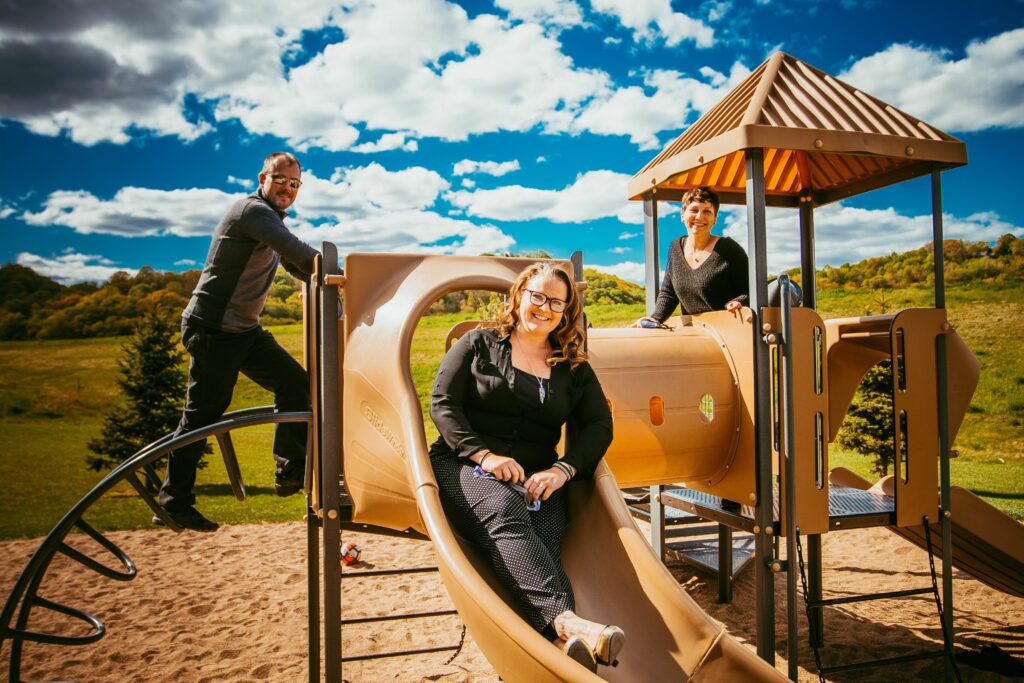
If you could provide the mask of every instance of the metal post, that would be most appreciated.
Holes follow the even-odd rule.
[[[816,310],[816,268],[813,197],[810,191],[806,191],[800,196],[799,217],[801,248],[801,283],[803,291],[803,307]],[[822,542],[820,534],[809,534],[807,541],[808,599],[819,602],[822,598]],[[812,644],[820,647],[823,643],[823,616],[820,610],[812,610],[809,622],[809,639]]]
[[[321,374],[320,383],[322,394],[322,486],[321,497],[323,513],[322,525],[323,543],[322,553],[324,674],[326,683],[341,683],[342,677],[341,615],[340,510],[341,427],[339,421],[341,393],[339,383],[340,372],[338,326],[337,322],[339,292],[336,286],[324,286],[322,290],[321,327],[322,341],[321,345],[322,361],[319,367]],[[339,273],[337,248],[332,243],[323,242],[323,276]]]
[[[718,523],[718,603],[727,604],[732,601],[733,593],[733,575],[734,571],[733,554],[733,530],[725,524]]]
[[[781,294],[781,316],[783,347],[781,376],[783,396],[783,415],[782,424],[784,432],[785,496],[786,531],[787,615],[788,675],[795,682],[798,676],[797,578],[794,561],[797,555],[796,497],[794,455],[795,450],[793,384],[792,326],[791,321],[790,276],[784,273],[779,276],[779,288]]]
[[[657,202],[653,196],[643,199],[644,220],[645,287],[646,295],[646,314],[651,315],[654,310],[660,283],[658,220]]]
[[[815,254],[813,212],[813,199],[809,192],[800,196],[799,213],[801,251],[801,284],[803,292],[803,306],[807,308],[816,309]]]
[[[663,490],[663,486],[659,485],[652,485],[650,488],[650,504],[651,544],[659,558],[663,563],[665,560],[665,508],[662,502],[661,494]]]
[[[936,338],[936,367],[938,426],[940,469],[940,499],[941,509],[943,622],[950,639],[950,647],[954,638],[953,617],[952,550],[950,479],[950,448],[948,418],[947,339],[944,333]],[[942,211],[940,170],[932,170],[932,198],[935,292],[935,308],[945,308],[943,224]],[[948,656],[945,661],[945,680],[950,683],[954,677],[953,663]]]
[[[757,652],[760,657],[774,666],[775,646],[774,601],[774,576],[769,567],[772,555],[773,502],[770,375],[769,347],[762,341],[761,308],[767,301],[766,228],[764,170],[764,157],[762,148],[745,149],[746,163],[746,196],[749,257],[753,266],[749,271],[750,306],[753,312],[752,330],[754,347],[755,443],[756,487],[757,503],[755,507],[755,576],[757,635]]]

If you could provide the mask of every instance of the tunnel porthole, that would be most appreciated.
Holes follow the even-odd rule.
[[[714,418],[714,399],[709,393],[705,393],[701,398],[699,404],[699,412],[701,417],[705,422],[710,423]]]

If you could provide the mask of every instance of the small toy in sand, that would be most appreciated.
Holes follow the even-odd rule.
[[[341,561],[343,565],[350,565],[359,562],[361,554],[361,548],[354,542],[349,542],[343,545]]]

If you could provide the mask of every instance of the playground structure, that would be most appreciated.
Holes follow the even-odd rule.
[[[155,477],[149,465],[172,449],[206,436],[216,436],[237,498],[246,495],[228,432],[252,424],[305,419],[311,426],[307,472],[309,581],[310,681],[341,681],[341,531],[350,528],[429,538],[436,547],[441,578],[474,639],[501,677],[510,681],[782,680],[775,668],[774,581],[782,573],[787,579],[790,635],[796,633],[799,536],[808,538],[807,601],[822,605],[820,535],[842,528],[885,525],[942,555],[941,613],[947,645],[940,653],[952,678],[952,566],[955,560],[990,585],[1019,596],[1024,568],[1022,527],[991,508],[958,493],[949,485],[949,449],[977,381],[977,363],[945,318],[939,171],[967,162],[962,143],[780,52],[771,58],[632,179],[630,197],[644,201],[648,307],[652,307],[658,284],[658,199],[678,199],[687,188],[708,184],[727,202],[747,204],[751,304],[738,315],[716,312],[672,322],[669,330],[624,329],[588,331],[588,351],[607,394],[615,421],[615,440],[593,481],[572,484],[572,518],[562,555],[583,615],[623,627],[630,638],[617,668],[601,668],[597,677],[571,661],[519,617],[477,551],[454,533],[443,515],[428,458],[422,413],[408,363],[415,324],[434,300],[451,291],[477,289],[505,292],[529,259],[348,253],[342,270],[335,247],[326,242],[305,300],[306,356],[314,398],[312,413],[229,415],[218,425],[149,446],[108,476],[66,515],[33,556],[4,607],[0,638],[11,641],[10,681],[20,681],[20,652],[23,641],[86,645],[103,637],[102,622],[81,610],[54,604],[36,594],[51,558],[58,551],[111,578],[129,580],[136,570],[128,557],[81,520],[86,509],[118,481],[127,480],[159,511],[136,472]],[[867,318],[823,321],[814,310],[813,207],[922,174],[932,176],[936,307]],[[688,597],[660,562],[663,531],[658,517],[671,504],[721,523],[724,546],[735,528],[754,535],[758,625],[756,656],[729,636]],[[889,497],[840,471],[829,476],[827,451],[863,373],[881,358],[892,358],[898,459]],[[765,205],[799,208],[804,307],[768,306]],[[79,639],[25,631],[33,607],[60,611],[92,624],[93,633]],[[619,491],[622,486],[652,486],[653,548],[639,533]],[[112,570],[70,548],[64,538],[77,525],[113,554],[123,570]],[[795,679],[798,639],[790,637],[790,677]],[[746,504],[739,513],[721,508],[722,497]],[[825,637],[812,607],[812,638]],[[777,560],[773,550],[784,537],[787,559]],[[731,571],[724,566],[719,580],[727,585]]]

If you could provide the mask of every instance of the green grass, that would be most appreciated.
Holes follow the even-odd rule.
[[[99,435],[104,413],[118,402],[116,383],[122,338],[20,342],[0,342],[0,539],[43,535],[103,476],[85,468],[86,442]],[[947,303],[951,320],[981,361],[982,379],[955,445],[960,455],[951,464],[953,482],[972,490],[1019,520],[1024,517],[1024,347],[1017,339],[1024,326],[1024,283],[950,286]],[[198,474],[199,507],[213,519],[229,524],[298,520],[305,510],[300,496],[280,500],[273,493],[272,429],[268,425],[234,433],[234,441],[250,498],[241,504],[232,496],[218,451],[209,458],[209,466]],[[425,414],[429,391],[442,351],[444,338],[451,326],[470,315],[427,316],[419,324],[412,344],[411,368]],[[101,530],[149,527],[149,512],[131,490],[121,486],[95,505],[85,517]],[[818,304],[825,318],[880,312],[876,293],[831,291],[821,293]],[[643,306],[589,306],[588,317],[596,327],[621,326],[643,315]],[[885,309],[931,305],[931,288],[913,288],[886,294]],[[244,377],[239,382],[231,409],[269,404],[271,396]],[[843,452],[832,444],[830,466],[846,466],[873,480],[866,457]],[[301,326],[275,326],[272,331],[285,348],[301,358]],[[425,420],[428,440],[437,437],[431,421]]]

